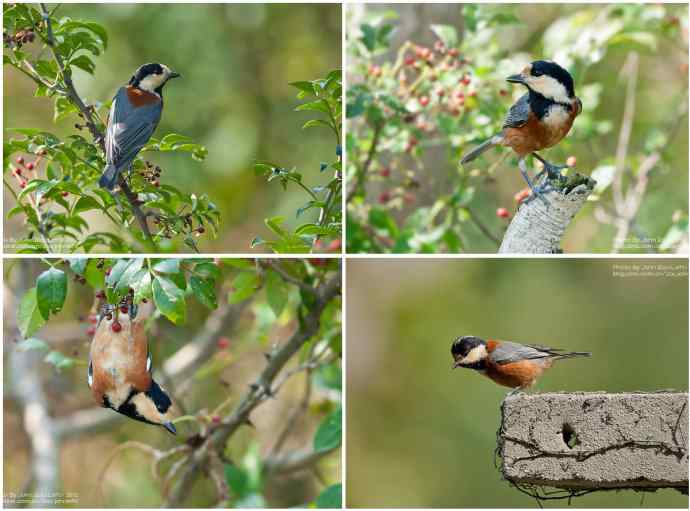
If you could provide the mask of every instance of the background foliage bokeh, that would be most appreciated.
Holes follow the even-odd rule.
[[[420,4],[353,4],[347,9],[348,155],[346,176],[348,185],[348,252],[494,252],[525,185],[517,167],[517,158],[507,150],[495,150],[464,168],[458,165],[462,155],[498,131],[511,103],[526,91],[505,81],[506,76],[519,72],[527,62],[538,59],[554,59],[571,71],[584,108],[568,138],[542,155],[550,161],[561,164],[574,155],[578,172],[592,175],[599,183],[594,195],[566,233],[562,246],[568,252],[611,252],[618,230],[606,221],[614,210],[610,184],[621,132],[628,76],[621,71],[632,51],[640,56],[631,139],[625,159],[624,190],[634,184],[643,159],[658,150],[663,157],[650,174],[640,209],[632,214],[632,229],[622,237],[624,244],[616,251],[674,250],[679,239],[687,235],[688,137],[687,125],[688,29],[687,5],[664,4]],[[383,126],[375,143],[376,124]]]
[[[559,362],[530,392],[569,391],[652,391],[660,389],[687,390],[688,346],[688,293],[687,260],[472,260],[434,261],[378,259],[374,261],[350,260],[347,265],[347,504],[351,507],[537,507],[535,502],[502,480],[493,458],[500,417],[500,403],[509,389],[497,386],[484,377],[467,370],[451,370],[450,344],[457,336],[470,335],[542,344],[594,353],[591,358]],[[688,507],[688,498],[673,490],[642,494],[630,491],[594,493],[572,500],[572,507],[641,507]],[[681,277],[613,277],[614,264],[651,264],[674,268]],[[545,507],[565,507],[566,501],[544,502]]]
[[[75,72],[75,84],[79,93],[90,101],[109,101],[119,86],[127,82],[136,68],[145,62],[160,61],[180,72],[184,78],[165,89],[166,108],[156,135],[172,131],[188,135],[208,148],[208,157],[202,164],[175,154],[156,154],[153,160],[165,169],[162,180],[180,189],[206,192],[221,211],[221,231],[217,239],[200,238],[200,252],[249,252],[254,236],[271,234],[263,222],[266,217],[285,216],[288,227],[299,225],[294,213],[305,201],[296,187],[287,191],[255,174],[254,165],[258,160],[270,160],[297,167],[309,184],[320,181],[320,162],[334,159],[333,137],[325,130],[302,130],[301,126],[310,117],[309,112],[293,112],[299,102],[289,82],[318,78],[341,66],[341,9],[339,5],[221,4],[63,4],[58,15],[92,20],[104,25],[109,35],[108,50],[96,60],[97,67],[95,78],[82,71]],[[44,98],[33,98],[34,83],[6,66],[4,77],[4,127],[40,127],[62,136],[73,133],[73,120],[64,120],[56,126],[52,124],[52,102]],[[5,238],[17,238],[22,227],[16,219],[5,224]],[[107,221],[87,212],[84,216],[94,229],[109,227]],[[10,195],[5,194],[5,213],[12,207]]]

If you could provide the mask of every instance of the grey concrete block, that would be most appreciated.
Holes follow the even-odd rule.
[[[517,394],[506,398],[502,406],[502,423],[498,439],[504,477],[518,484],[526,483],[568,489],[623,488],[688,488],[688,393],[667,392],[611,394],[603,393],[569,393]]]

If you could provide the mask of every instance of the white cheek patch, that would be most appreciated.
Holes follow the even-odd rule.
[[[531,88],[545,97],[561,103],[570,103],[570,99],[564,85],[554,78],[550,76],[543,75],[543,76],[536,78],[532,77],[528,82]]]
[[[479,345],[471,350],[460,362],[463,365],[468,365],[476,363],[481,361],[487,358],[488,354],[485,345]]]
[[[570,117],[570,113],[564,106],[557,104],[550,106],[543,120],[547,125],[557,127],[561,127],[565,125],[568,121]]]
[[[148,75],[139,82],[138,88],[145,90],[155,93],[155,89],[159,88],[166,80],[166,74],[165,73],[161,74]]]

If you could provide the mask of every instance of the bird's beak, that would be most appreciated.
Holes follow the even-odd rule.
[[[517,83],[526,85],[525,77],[521,74],[515,74],[517,75],[512,75],[506,78],[507,81],[513,83]]]
[[[174,78],[181,77],[181,74],[173,71],[173,72],[170,73],[169,78],[170,79]]]
[[[163,423],[163,425],[167,431],[168,430],[170,433],[175,434],[176,434],[176,429],[172,422],[167,422]]]

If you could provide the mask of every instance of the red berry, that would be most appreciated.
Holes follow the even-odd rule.
[[[112,330],[117,333],[121,331],[122,330],[122,326],[118,321],[114,321],[111,326]]]
[[[86,330],[86,334],[89,335],[94,335],[96,331],[96,330],[95,326],[91,326]]]
[[[514,195],[514,200],[519,203],[520,203],[524,200],[530,195],[530,191],[528,188],[524,188],[518,192]]]
[[[471,90],[473,91],[469,91],[468,94],[469,97],[475,97],[477,95],[477,91],[475,90]]]
[[[459,50],[455,48],[451,48],[450,50],[449,48],[448,54],[452,57],[457,57],[459,54]]]
[[[16,158],[16,163],[20,165],[23,165],[24,163],[24,158],[20,156]]]
[[[411,192],[406,192],[403,198],[405,203],[408,204],[412,204],[415,202],[416,198],[415,194],[414,194]]]
[[[230,342],[229,338],[225,337],[220,337],[217,341],[217,347],[220,349],[226,349],[230,346]]]
[[[334,239],[328,246],[328,250],[331,252],[337,252],[341,250],[342,244],[340,239]]]
[[[212,422],[216,424],[218,424],[222,421],[221,420],[220,416],[216,415],[215,415],[211,417]]]
[[[370,65],[368,70],[370,75],[374,76],[372,77],[377,77],[381,76],[382,72],[382,68],[380,66],[376,65]]]
[[[455,100],[456,99],[461,100],[464,100],[464,93],[461,91],[459,90],[454,93]]]
[[[409,56],[404,59],[404,64],[407,66],[412,66],[414,65],[416,61],[414,57],[410,56]]]
[[[89,315],[88,319],[89,323],[96,324],[97,322],[97,316],[95,315]]]
[[[156,187],[160,187],[160,182],[159,180],[155,180],[153,183],[154,186]]]
[[[496,211],[496,215],[501,218],[509,218],[510,216],[510,214],[506,208],[498,208]]]
[[[312,266],[321,267],[325,266],[328,262],[328,259],[319,258],[315,258],[309,260],[312,265]]]
[[[103,299],[105,299],[106,296],[104,291],[102,290],[101,290],[96,293],[96,298]]]
[[[469,85],[471,82],[471,80],[469,76],[465,76],[462,80],[462,83],[465,85]]]
[[[64,191],[61,193],[62,197],[66,197],[70,194],[69,193],[68,191]]]
[[[322,250],[324,247],[323,241],[321,239],[317,239],[314,243],[313,247],[314,247],[315,250]]]
[[[391,196],[390,192],[386,191],[385,191],[380,194],[378,198],[378,202],[382,204],[386,204],[391,198]]]
[[[387,167],[383,167],[379,172],[380,176],[386,178],[390,176],[391,175],[391,171],[390,168]]]
[[[421,96],[419,100],[420,104],[424,107],[428,105],[429,103],[429,97],[427,96]]]
[[[445,90],[441,88],[438,88],[436,91],[437,96],[442,97],[445,95]]]
[[[34,168],[34,164],[33,162],[29,162],[26,164],[26,168],[29,170],[33,170]]]
[[[123,305],[121,306],[120,307],[120,312],[124,314],[127,314],[129,309],[127,305]]]
[[[21,189],[26,187],[26,181],[20,181],[19,185]]]
[[[15,168],[14,170],[13,168],[12,174],[16,176],[21,176],[22,172],[23,171],[19,168]]]
[[[571,155],[571,156],[567,158],[566,163],[567,166],[570,167],[575,167],[577,161],[575,156],[573,155]]]

